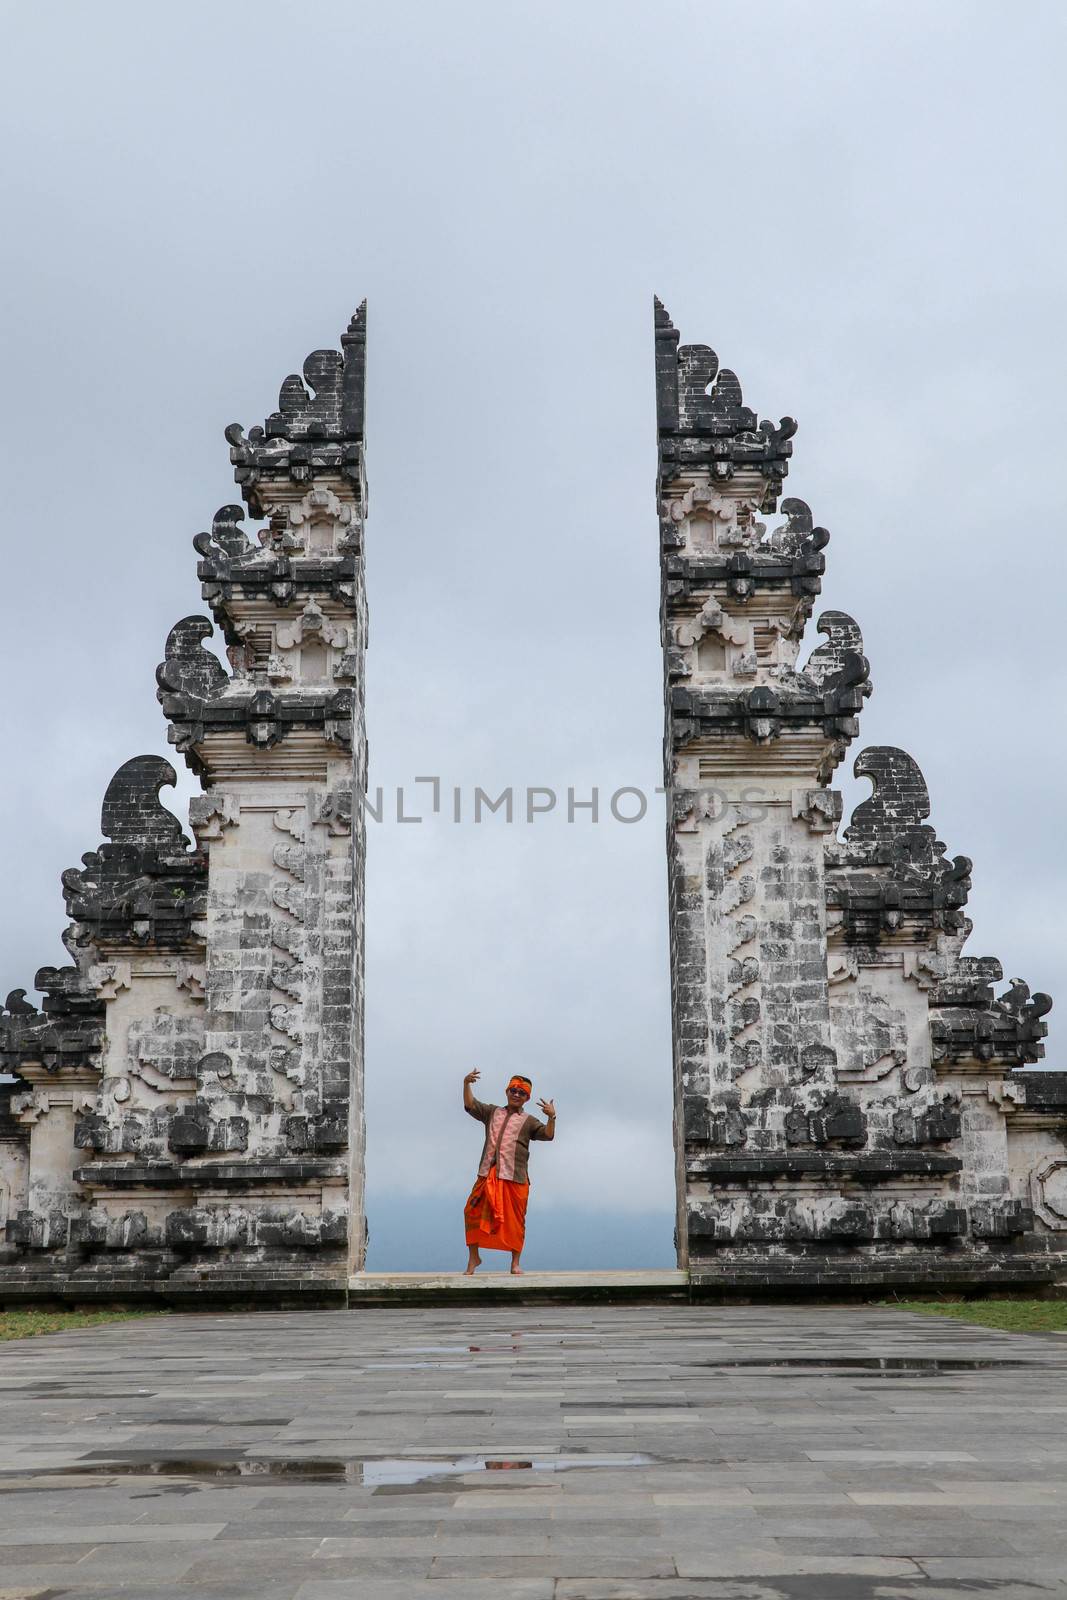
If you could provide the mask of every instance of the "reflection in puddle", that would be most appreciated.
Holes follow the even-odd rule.
[[[289,1483],[342,1483],[372,1487],[415,1484],[481,1472],[523,1471],[549,1473],[580,1469],[612,1469],[650,1465],[656,1458],[643,1454],[542,1456],[523,1459],[508,1459],[478,1455],[449,1458],[251,1458],[221,1451],[209,1456],[79,1462],[66,1468],[37,1470],[31,1476],[44,1479],[54,1475],[69,1479],[73,1488],[86,1478],[113,1477],[158,1477],[204,1480],[283,1480]],[[4,1475],[0,1473],[0,1491]]]

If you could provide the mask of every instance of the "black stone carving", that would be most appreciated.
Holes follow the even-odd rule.
[[[302,373],[311,393],[296,375],[287,376],[280,390],[279,411],[266,418],[265,433],[269,437],[361,440],[363,436],[366,332],[366,304],[365,300],[351,318],[347,331],[341,336],[342,353],[332,350],[315,350],[305,361]]]
[[[669,693],[673,736],[676,747],[696,737],[714,737],[740,731],[756,743],[779,737],[784,731],[818,726],[828,739],[847,742],[858,733],[857,715],[862,706],[865,684],[849,682],[846,676],[820,690],[798,674],[775,689],[763,684],[752,688],[717,684],[704,686],[674,685]]]
[[[687,1149],[693,1154],[704,1148],[734,1148],[744,1146],[746,1138],[746,1125],[744,1116],[738,1105],[728,1103],[725,1097],[712,1104],[706,1093],[685,1092],[683,1099],[685,1137]]]
[[[236,480],[252,511],[258,515],[264,512],[257,495],[257,485],[266,477],[308,482],[315,476],[334,471],[360,485],[362,492],[366,341],[366,302],[362,303],[341,338],[341,350],[315,350],[304,362],[303,378],[290,374],[281,386],[278,411],[268,416],[262,427],[253,427],[246,438],[241,426],[233,423],[225,430]]]
[[[1032,1232],[1034,1228],[1034,1211],[1021,1200],[979,1203],[970,1207],[970,1231],[974,1237],[982,1239],[1005,1238]],[[1049,1074],[1048,1076],[1066,1076],[1062,1074]]]
[[[871,695],[873,687],[869,679],[869,664],[863,652],[863,642],[859,626],[851,616],[838,610],[821,613],[816,625],[818,632],[826,636],[828,642],[815,648],[803,669],[803,675],[812,679],[825,692],[850,688],[858,691],[860,702]]]
[[[743,601],[750,597],[758,584],[769,589],[784,589],[796,596],[816,596],[820,591],[826,561],[814,540],[799,550],[763,553],[757,548],[741,550],[727,555],[697,555],[668,552],[665,557],[664,574],[668,596],[673,602],[691,595],[704,597],[709,588],[721,586],[729,597]]]
[[[858,1148],[866,1144],[867,1134],[866,1122],[860,1106],[846,1096],[835,1094],[812,1106],[801,1105],[793,1106],[787,1113],[785,1121],[786,1143],[793,1145],[835,1146]]]
[[[774,511],[792,450],[791,440],[798,426],[792,418],[783,418],[777,426],[757,419],[756,413],[743,404],[741,387],[734,372],[720,368],[717,355],[710,347],[699,345],[679,347],[679,335],[658,297],[654,303],[657,404],[661,482],[665,483],[689,467],[711,467],[714,476],[730,479],[738,468],[753,468],[768,482],[762,509]]]
[[[248,560],[260,554],[259,548],[251,543],[241,525],[245,516],[244,508],[239,505],[228,504],[222,507],[215,513],[211,533],[203,532],[196,535],[193,540],[194,547],[207,561],[218,560],[230,565]]]
[[[261,545],[253,545],[239,525],[245,516],[241,506],[222,506],[215,516],[212,532],[198,534],[192,542],[202,558],[197,566],[202,595],[231,647],[238,647],[243,643],[234,626],[229,604],[234,600],[265,600],[279,608],[330,597],[350,607],[358,574],[358,552],[354,544],[336,555],[302,554],[291,560],[284,547],[266,529],[261,535]]]
[[[161,788],[176,785],[176,773],[167,761],[155,755],[145,755],[127,761],[113,776],[105,793],[101,814],[101,831],[117,850],[126,845],[139,849],[188,850],[189,843],[177,818],[163,806],[159,799]]]
[[[830,533],[825,527],[815,526],[813,515],[807,502],[797,497],[782,499],[780,510],[787,518],[785,527],[775,531],[765,543],[764,548],[794,554],[808,554],[825,549],[830,540]]]
[[[1067,1115],[1067,1072],[1057,1071],[1021,1072],[1012,1078],[1013,1085],[1021,1085],[1024,1089],[1027,1110]]]
[[[0,1011],[4,1010],[12,1017],[28,1017],[37,1015],[37,1009],[33,1004],[26,1001],[25,997],[26,993],[25,989],[20,988],[12,991],[8,994],[5,1005]]]
[[[29,1128],[19,1122],[11,1108],[12,1097],[23,1092],[26,1086],[20,1079],[8,1082],[0,1082],[0,1144],[16,1144],[29,1145]],[[4,1067],[0,1056],[0,1070],[9,1070]]]
[[[168,1137],[169,1149],[183,1155],[199,1155],[209,1148],[211,1118],[207,1107],[201,1104],[195,1104],[181,1110],[171,1121]]]
[[[861,752],[855,763],[855,774],[872,778],[874,794],[856,807],[842,846],[828,852],[827,904],[843,912],[846,942],[855,946],[876,946],[885,933],[907,928],[960,930],[970,887],[971,862],[962,855],[947,861],[945,847],[925,820],[931,810],[924,775],[910,756],[895,747],[878,747]],[[994,1061],[1017,1066],[1039,1061],[1048,1027],[1043,1019],[1053,1005],[1049,995],[1031,995],[1023,980],[1013,980],[1007,994],[995,1000],[992,987],[1002,974],[996,959],[961,957],[949,973],[933,982],[930,991],[932,1052],[935,1062]]]
[[[229,675],[217,658],[203,646],[203,641],[213,635],[213,624],[205,617],[191,616],[180,620],[170,631],[165,646],[165,661],[157,668],[156,679],[160,692],[208,701],[222,691],[230,682]]]
[[[949,1142],[960,1137],[962,1132],[962,1123],[959,1111],[943,1103],[935,1103],[914,1116],[905,1109],[896,1113],[893,1119],[893,1137],[897,1144],[907,1146],[916,1146]]]
[[[741,1216],[713,1202],[689,1206],[689,1232],[700,1254],[721,1252],[735,1245],[783,1245],[802,1252],[827,1244],[842,1246],[907,1241],[934,1244],[954,1239],[967,1232],[968,1216],[965,1208],[940,1199],[888,1208],[842,1199],[815,1215],[794,1197],[754,1194],[752,1207]],[[804,1256],[766,1257],[763,1273],[766,1282],[788,1283]],[[1005,1208],[1002,1232],[1015,1231],[1011,1208]],[[738,1262],[730,1262],[731,1277],[736,1273]],[[890,1262],[883,1269],[892,1272]]]
[[[782,1152],[728,1154],[720,1157],[699,1155],[687,1156],[686,1169],[689,1177],[720,1183],[734,1181],[743,1184],[750,1180],[766,1180],[815,1176],[820,1178],[879,1183],[905,1176],[931,1177],[952,1174],[962,1170],[963,1160],[949,1153],[918,1151],[899,1151],[853,1152],[847,1149],[797,1150]]]
[[[167,1145],[171,1151],[181,1156],[198,1156],[208,1153],[237,1152],[246,1151],[248,1144],[249,1127],[248,1118],[241,1116],[214,1117],[211,1109],[204,1101],[196,1100],[180,1108],[171,1119],[167,1134]]]
[[[195,771],[202,768],[196,748],[208,735],[238,731],[253,745],[269,749],[294,728],[315,728],[328,741],[348,750],[351,746],[352,691],[346,687],[325,694],[309,691],[278,694],[242,679],[243,691],[234,689],[234,682],[211,653],[203,649],[202,640],[212,634],[212,625],[206,618],[190,617],[178,623],[168,635],[167,658],[157,670],[157,697],[172,726],[167,736]]]
[[[924,822],[930,811],[928,789],[919,767],[907,753],[895,747],[873,747],[861,752],[854,765],[855,775],[870,777],[875,792],[857,806],[844,836],[844,845],[828,852],[827,904],[844,912],[848,944],[876,944],[885,931],[893,931],[906,923],[955,930],[962,926],[962,909],[969,895],[971,863],[964,855],[946,860],[944,844],[936,838],[935,830]]]
[[[301,607],[310,599],[320,600],[329,597],[351,603],[351,590],[357,576],[356,557],[351,553],[332,558],[291,560],[284,554],[261,554],[244,564],[221,557],[205,559],[198,564],[202,596],[210,607],[216,622],[222,627],[230,644],[238,643],[229,613],[229,604],[235,597],[244,600],[263,599],[280,608],[296,603]]]
[[[153,1160],[96,1162],[74,1170],[74,1181],[90,1188],[136,1188],[185,1189],[198,1187],[253,1191],[267,1185],[304,1185],[328,1178],[342,1177],[345,1173],[344,1159],[321,1157],[299,1159],[260,1157],[249,1159],[207,1161],[200,1155],[180,1164]]]
[[[202,942],[193,925],[205,915],[206,859],[191,848],[178,820],[159,801],[160,788],[177,782],[173,768],[162,758],[149,754],[126,762],[112,778],[103,801],[101,828],[109,842],[83,857],[83,866],[64,871],[62,879],[67,910],[75,926],[74,939],[77,946],[91,943],[100,947],[154,944],[162,948],[199,947]]]
[[[946,1004],[939,995],[931,1019],[931,1036],[934,1060],[955,1063],[974,1060],[983,1062],[998,1061],[1017,1067],[1035,1063],[1044,1056],[1043,1040],[1047,1035],[1047,1023],[1043,1020],[1053,1006],[1051,997],[1041,992],[1029,997],[1028,985],[1016,979],[1007,995],[995,1000],[963,1001],[954,1005]],[[948,985],[938,985],[942,994]],[[1015,1081],[1030,1082],[1025,1076]]]
[[[349,1141],[348,1110],[344,1103],[326,1102],[320,1116],[293,1115],[285,1120],[285,1132],[289,1149],[295,1153],[306,1152],[321,1152],[346,1149]]]
[[[923,821],[930,813],[930,802],[925,780],[916,762],[903,750],[893,747],[870,747],[856,757],[854,772],[856,777],[869,777],[874,788],[871,797],[857,805],[845,834],[846,839],[858,845],[889,846],[896,856],[906,853],[918,865],[930,865],[944,853],[944,846],[937,843],[934,830]]]
[[[24,990],[15,990],[8,998],[6,1015],[0,1016],[0,1072],[17,1073],[26,1063],[40,1065],[51,1072],[63,1067],[83,1066],[94,1059],[101,1043],[104,1005],[76,967],[55,968],[47,967],[37,971],[33,986],[45,996],[40,1011],[23,1001]]]

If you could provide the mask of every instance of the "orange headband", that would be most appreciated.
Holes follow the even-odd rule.
[[[521,1075],[513,1075],[507,1086],[509,1090],[514,1086],[519,1086],[524,1088],[528,1091],[532,1091],[532,1081]]]

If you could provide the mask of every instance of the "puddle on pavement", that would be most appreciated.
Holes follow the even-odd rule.
[[[533,1472],[549,1474],[578,1469],[615,1469],[650,1465],[658,1458],[643,1454],[534,1456],[516,1459],[477,1455],[450,1458],[249,1458],[222,1451],[203,1456],[138,1459],[83,1460],[61,1468],[27,1469],[18,1473],[0,1473],[0,1494],[6,1477],[17,1477],[22,1487],[28,1479],[63,1478],[73,1487],[83,1487],[86,1479],[120,1477],[193,1479],[199,1482],[272,1481],[315,1484],[332,1483],[387,1489],[393,1486],[410,1486],[477,1473]]]

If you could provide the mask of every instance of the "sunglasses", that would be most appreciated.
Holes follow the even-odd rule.
[[[515,1094],[520,1095],[524,1098],[528,1098],[530,1093],[530,1089],[523,1086],[509,1086],[507,1090],[507,1094]]]

